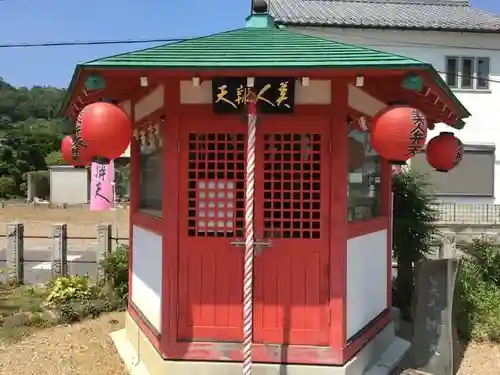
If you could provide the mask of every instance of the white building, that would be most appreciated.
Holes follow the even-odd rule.
[[[355,1],[291,0],[271,0],[270,5],[271,13],[277,21],[296,31],[351,44],[355,44],[415,58],[434,65],[472,115],[466,122],[466,127],[457,134],[466,146],[466,154],[460,167],[450,173],[432,176],[437,194],[442,201],[466,203],[500,203],[500,132],[500,54],[500,17],[471,7],[467,0],[359,0]],[[452,131],[450,127],[438,124],[431,137],[444,130]],[[426,165],[420,159],[417,164]]]

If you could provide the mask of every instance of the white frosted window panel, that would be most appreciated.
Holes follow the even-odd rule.
[[[234,190],[236,184],[232,181],[221,181],[210,180],[206,181],[197,181],[197,216],[199,220],[198,225],[199,229],[210,233],[219,232],[232,231],[234,227],[233,219],[235,216],[234,210],[235,208],[233,200],[235,196]]]

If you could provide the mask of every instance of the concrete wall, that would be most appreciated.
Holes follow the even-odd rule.
[[[438,224],[438,230],[445,233],[448,232],[452,232],[456,234],[456,239],[457,243],[464,242],[470,242],[474,239],[482,238],[485,234],[496,237],[500,240],[500,226],[496,225],[480,224]]]
[[[89,202],[89,174],[87,168],[75,168],[71,166],[52,166],[50,169],[50,202],[54,204],[84,204]]]

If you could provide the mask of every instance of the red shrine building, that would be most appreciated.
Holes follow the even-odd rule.
[[[389,106],[403,103],[424,113],[428,124],[443,123],[459,129],[469,114],[430,65],[409,58],[295,33],[277,26],[262,7],[249,16],[245,28],[101,59],[78,65],[71,82],[65,109],[67,116],[75,116],[86,104],[113,97],[134,123],[131,136],[130,289],[126,328],[112,335],[119,352],[132,374],[241,374],[243,327],[243,275],[244,211],[247,117],[244,112],[246,89],[255,88],[258,107],[255,147],[255,201],[254,216],[255,250],[253,288],[253,371],[258,375],[271,374],[284,367],[288,374],[369,374],[377,365],[393,367],[409,347],[409,343],[396,337],[391,315],[391,164],[370,147],[369,125],[375,115]]]

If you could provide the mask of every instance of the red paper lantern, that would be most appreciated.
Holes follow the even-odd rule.
[[[90,164],[92,160],[92,156],[89,149],[77,141],[76,136],[69,136],[64,137],[61,143],[61,150],[62,158],[69,164],[75,166],[84,166]]]
[[[365,161],[365,148],[363,143],[353,138],[349,137],[348,154],[348,160],[349,172],[354,171],[362,167]]]
[[[115,159],[121,156],[128,146],[131,140],[132,130],[132,123],[126,113],[120,108],[113,104],[102,102],[87,105],[79,114],[77,120],[77,129],[82,139],[88,146],[94,155],[110,159]]]
[[[441,132],[439,135],[431,139],[427,145],[426,150],[426,155],[428,163],[436,170],[440,172],[447,172],[457,166],[462,160],[464,151],[463,144],[452,132]]]
[[[371,127],[371,144],[374,150],[383,158],[396,165],[402,165],[422,149],[425,144],[428,129],[427,120],[424,114],[417,109],[404,105],[398,105],[389,107],[379,112],[373,119]]]

